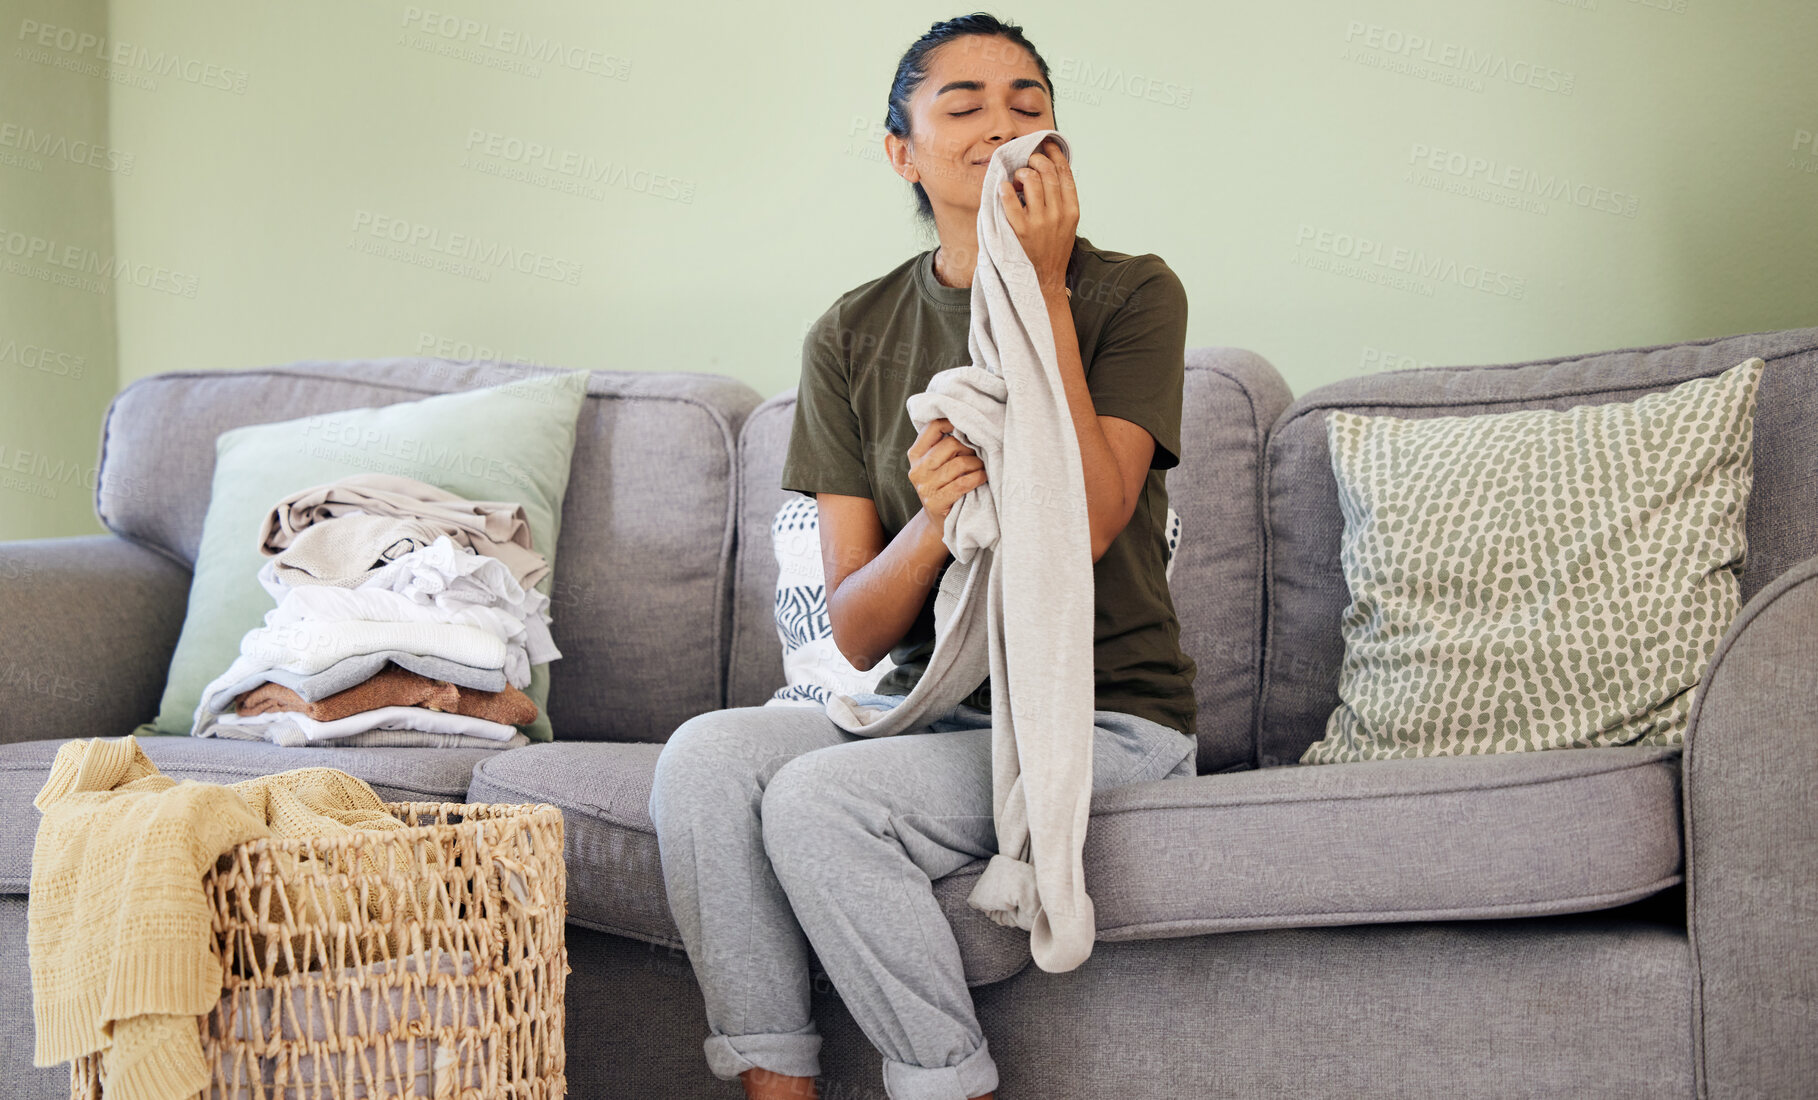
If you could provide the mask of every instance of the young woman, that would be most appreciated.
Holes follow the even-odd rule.
[[[738,707],[696,716],[675,731],[659,757],[650,800],[670,903],[707,1002],[707,1063],[719,1079],[742,1078],[748,1097],[813,1098],[821,1040],[810,1014],[810,949],[883,1059],[885,1090],[895,1100],[993,1097],[999,1076],[975,1013],[952,928],[932,893],[932,882],[995,853],[989,680],[946,715],[919,731],[874,739],[844,732],[818,708]],[[816,496],[832,626],[839,649],[862,671],[889,652],[897,665],[859,703],[892,707],[908,695],[934,651],[934,593],[951,557],[940,536],[952,503],[986,480],[981,460],[935,421],[917,435],[905,404],[937,371],[969,362],[970,283],[978,255],[976,226],[986,162],[1002,143],[1038,129],[1057,129],[1048,67],[1018,28],[978,13],[934,25],[902,58],[889,96],[886,150],[940,244],[837,298],[808,336],[782,487]],[[1080,208],[1069,164],[1048,141],[998,196],[1042,284],[1082,458],[1095,563],[1093,789],[1196,774],[1194,663],[1184,653],[1164,574],[1165,470],[1178,463],[1187,306],[1181,282],[1159,257],[1103,251],[1075,233]]]

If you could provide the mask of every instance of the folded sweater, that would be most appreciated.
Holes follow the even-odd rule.
[[[258,731],[262,739],[285,745],[335,740],[381,728],[408,729],[430,733],[457,734],[495,741],[508,740],[518,732],[515,727],[469,716],[417,707],[391,706],[364,711],[329,722],[318,721],[298,712],[270,712],[252,715],[223,714],[214,719],[212,727],[214,737],[236,727]],[[301,740],[286,733],[301,734]]]
[[[356,686],[312,702],[282,684],[267,682],[246,693],[238,700],[235,710],[242,716],[273,712],[299,712],[317,721],[330,722],[379,707],[417,707],[469,716],[507,725],[527,725],[535,719],[538,707],[524,692],[508,684],[502,692],[467,691],[448,681],[429,678],[395,665],[389,665]]]
[[[918,433],[933,419],[949,418],[956,437],[983,459],[987,480],[952,504],[943,526],[943,540],[955,558],[936,591],[936,645],[923,674],[902,704],[881,712],[835,692],[826,711],[843,730],[869,736],[893,735],[937,720],[990,675],[994,812],[999,847],[966,900],[997,923],[1031,930],[1031,955],[1045,971],[1073,970],[1089,956],[1096,936],[1095,912],[1083,880],[1083,850],[1091,798],[1095,687],[1093,638],[1094,580],[1082,463],[1042,289],[1003,208],[999,186],[1045,140],[1053,137],[1070,158],[1070,144],[1054,130],[1041,130],[1007,141],[993,154],[984,176],[977,228],[980,250],[972,284],[969,342],[972,363],[933,374],[925,391],[908,398],[908,412]]]
[[[521,502],[472,500],[412,477],[367,471],[298,492],[281,500],[263,520],[259,543],[261,554],[283,554],[309,526],[340,516],[359,514],[415,519],[440,530],[474,552],[503,561],[523,587],[535,586],[550,570],[545,555],[533,548],[529,522]],[[323,555],[310,555],[307,561],[324,561]],[[343,571],[343,567],[330,564],[329,568]]]
[[[316,522],[300,531],[288,547],[270,560],[276,574],[285,585],[300,587],[323,586],[356,587],[371,573],[405,554],[424,547],[443,534],[443,528],[413,517],[351,513]]]
[[[368,679],[389,664],[395,664],[431,679],[448,681],[462,687],[495,692],[503,690],[508,684],[502,669],[486,669],[401,650],[381,650],[371,653],[348,656],[317,673],[297,673],[276,666],[251,670],[238,680],[210,686],[203,705],[210,714],[232,709],[234,699],[265,682],[279,683],[293,690],[303,700],[316,701],[350,688]]]

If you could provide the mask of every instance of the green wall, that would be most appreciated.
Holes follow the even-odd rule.
[[[0,0],[0,291],[0,539],[102,533],[94,509],[101,416],[116,390],[116,302],[130,292],[131,262],[116,251],[112,202],[115,180],[138,169],[138,162],[112,143],[109,124],[110,95],[104,79],[84,72],[84,60],[53,48],[41,50],[18,37],[23,21],[55,22],[71,34],[99,39],[106,31],[106,5],[99,0],[25,3]]]
[[[796,383],[803,330],[836,296],[934,243],[915,224],[907,186],[882,164],[882,108],[897,57],[930,24],[971,6],[510,4],[495,0],[244,5],[218,0],[0,0],[7,54],[0,61],[0,121],[103,145],[117,162],[99,167],[44,156],[36,169],[0,156],[0,325],[5,337],[83,359],[80,379],[0,361],[5,483],[0,539],[89,532],[100,417],[116,387],[164,370],[241,368],[304,359],[421,354],[499,358],[602,369],[713,371],[738,377],[768,396]],[[1507,0],[1473,3],[1311,0],[1293,5],[1054,3],[988,10],[1020,23],[1051,64],[1081,192],[1081,233],[1103,247],[1166,257],[1192,295],[1189,345],[1241,345],[1273,361],[1296,391],[1383,367],[1494,362],[1818,324],[1817,6],[1806,0]],[[47,283],[14,243],[33,236],[75,246],[126,269],[101,290]],[[17,451],[81,466],[83,489],[9,467]],[[559,59],[537,61],[498,47],[508,40],[556,43]],[[524,268],[462,262],[462,249],[508,250]],[[87,29],[110,40],[81,52],[74,36]]]

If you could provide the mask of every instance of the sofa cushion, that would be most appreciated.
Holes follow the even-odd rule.
[[[656,833],[647,811],[660,744],[567,744],[558,742],[530,746],[495,755],[476,766],[468,800],[475,802],[546,802],[564,811],[569,920],[594,929],[662,945],[679,946],[683,942],[668,905]],[[1026,930],[999,926],[965,901],[989,861],[980,858],[935,882],[934,893],[955,932],[969,986],[988,984],[1012,977],[1032,960]]]
[[[1614,747],[1289,766],[1132,785],[1094,794],[1084,865],[1102,940],[1144,939],[1263,928],[1529,916],[1605,909],[1656,893],[1682,880],[1679,747]]]
[[[1165,472],[1170,508],[1179,515],[1184,538],[1172,563],[1169,589],[1179,619],[1181,647],[1194,662],[1200,773],[1253,766],[1255,706],[1260,682],[1264,552],[1260,494],[1263,443],[1268,429],[1290,401],[1289,389],[1273,366],[1256,354],[1236,348],[1203,347],[1187,349],[1180,464]],[[792,387],[760,404],[745,421],[739,442],[739,535],[734,583],[734,614],[726,707],[763,705],[786,679],[773,609],[778,571],[769,526],[788,493],[779,486],[792,423],[796,390]]]
[[[549,720],[564,739],[663,740],[692,715],[723,706],[724,672],[721,659],[677,660],[678,654],[725,654],[734,509],[733,463],[738,427],[762,398],[746,384],[726,376],[696,372],[594,370],[578,420],[551,590],[551,632],[564,658],[549,665]],[[96,501],[101,521],[111,530],[193,569],[210,496],[217,435],[226,429],[514,382],[533,370],[516,365],[423,358],[305,361],[264,368],[171,372],[138,379],[115,395],[105,420]]]
[[[1083,859],[1101,940],[1135,940],[1265,928],[1542,915],[1610,908],[1681,882],[1678,747],[1621,747],[1261,769],[1135,784],[1094,792]],[[476,802],[548,802],[564,809],[570,919],[588,927],[666,946],[682,943],[669,909],[657,841],[647,808],[660,745],[555,743],[497,753],[477,765],[468,798]],[[965,901],[988,861],[980,859],[935,882],[933,890],[955,933],[970,986],[1012,977],[1031,961],[1027,931],[997,925]]]
[[[1739,580],[1743,604],[1782,571],[1811,555],[1818,538],[1818,426],[1818,327],[1496,366],[1429,368],[1383,372],[1336,382],[1307,392],[1282,413],[1269,435],[1264,494],[1267,521],[1269,586],[1255,763],[1263,767],[1291,764],[1324,735],[1326,721],[1340,702],[1337,687],[1345,648],[1340,623],[1351,599],[1339,564],[1343,525],[1325,425],[1327,409],[1415,418],[1624,402],[1697,378],[1714,376],[1753,356],[1764,360],[1754,421],[1752,479],[1746,519],[1748,557]]]
[[[138,737],[138,742],[160,771],[177,779],[225,784],[302,767],[335,767],[368,782],[384,801],[464,802],[475,763],[486,757],[502,755],[501,750],[366,747],[289,749],[263,742],[245,742],[174,736]],[[29,886],[31,861],[39,815],[31,804],[48,777],[56,753],[69,739],[28,741],[0,746],[0,805],[10,810],[0,821],[0,892],[25,893]]]
[[[1341,560],[1353,607],[1340,624],[1346,645],[1338,708],[1301,763],[1325,764],[1387,758],[1683,742],[1693,696],[1711,656],[1739,610],[1737,576],[1744,558],[1753,414],[1762,360],[1753,357],[1713,378],[1698,378],[1630,402],[1427,419],[1328,412],[1329,438],[1345,521]]]

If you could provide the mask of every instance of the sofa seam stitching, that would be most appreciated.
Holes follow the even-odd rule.
[[[1733,334],[1704,341],[1614,350],[1585,356],[1535,360],[1509,364],[1420,369],[1459,375],[1489,371],[1585,362],[1608,355],[1676,349],[1682,347],[1707,347],[1728,340],[1775,333]],[[1461,402],[1456,401],[1425,403],[1405,400],[1377,402],[1335,399],[1323,399],[1296,410],[1292,408],[1284,411],[1284,419],[1275,426],[1278,432],[1304,417],[1316,412],[1357,407],[1411,409],[1445,409]],[[1660,392],[1661,382],[1640,382],[1633,385],[1547,392],[1465,402],[1476,405],[1497,405],[1539,400],[1645,391]],[[1769,364],[1818,350],[1818,342],[1780,352],[1772,357],[1756,355],[1748,358],[1761,358]],[[1696,375],[1683,381],[1715,377],[1721,370],[1713,373]],[[1399,372],[1380,372],[1386,375]]]
[[[1642,891],[1634,900],[1638,900],[1671,887],[1684,878],[1683,873],[1676,873],[1646,884],[1600,894],[1581,894],[1562,899],[1535,899],[1503,903],[1492,908],[1502,909],[1553,904],[1573,904],[1583,901],[1595,901]],[[1308,916],[1343,917],[1366,915],[1373,918],[1365,924],[1398,923],[1410,916],[1434,912],[1426,909],[1398,909],[1394,910],[1336,910],[1279,912],[1227,919],[1232,920],[1256,919],[1261,920],[1304,918]],[[1183,918],[1170,922],[1151,922],[1146,925],[1127,924],[1100,930],[1113,931],[1136,927],[1148,928],[1192,923],[1206,918]],[[1511,913],[1509,917],[1560,915],[1600,911],[1593,909],[1519,913]],[[1429,923],[1460,919],[1487,919],[1473,918],[1417,916],[1416,923]],[[1206,934],[1218,934],[1220,929],[1210,929]],[[1146,937],[1151,938],[1177,938],[1173,937]],[[1453,912],[1457,909],[1439,912]]]
[[[1677,758],[1670,753],[1644,761],[1625,761],[1605,767],[1588,767],[1543,778],[1501,781],[1482,786],[1405,789],[1344,794],[1327,794],[1224,803],[1185,803],[1106,808],[1104,814],[1139,812],[1155,809],[1200,809],[1211,810],[1250,806],[1266,806],[1329,802],[1336,803],[1396,798],[1508,791],[1525,787],[1600,778],[1639,768],[1651,768],[1673,762]],[[1321,767],[1329,765],[1303,765],[1307,767]],[[1569,751],[1565,750],[1530,750],[1535,751]]]

